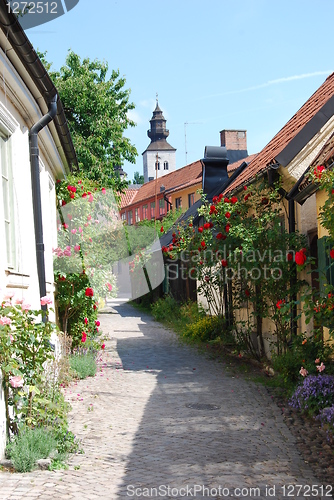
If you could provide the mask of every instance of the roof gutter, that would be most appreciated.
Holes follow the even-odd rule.
[[[21,62],[42,96],[47,106],[56,95],[57,97],[57,91],[51,79],[33,47],[16,17],[12,12],[8,12],[8,9],[6,0],[0,0],[0,26]],[[62,146],[69,168],[73,165],[77,165],[77,159],[69,129],[61,101],[58,99],[56,103],[56,114],[54,118],[54,124]]]
[[[37,267],[40,293],[40,297],[46,296],[46,282],[45,269],[44,246],[43,232],[42,209],[40,181],[39,160],[38,133],[53,120],[57,112],[57,94],[52,99],[49,105],[49,111],[30,129],[29,134],[30,161],[31,167],[32,195],[34,220]],[[42,309],[46,310],[48,306],[42,306]],[[45,316],[42,321],[46,320]]]

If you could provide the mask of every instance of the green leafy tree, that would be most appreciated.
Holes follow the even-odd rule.
[[[144,176],[142,175],[137,171],[134,173],[133,184],[144,184]]]
[[[125,187],[127,183],[120,180],[119,176],[115,174],[114,167],[123,164],[124,160],[134,163],[137,155],[136,149],[124,134],[127,129],[136,125],[128,116],[128,112],[134,108],[134,104],[129,101],[130,90],[125,88],[126,79],[120,76],[119,70],[112,70],[108,79],[108,64],[104,61],[85,59],[81,60],[80,56],[70,50],[66,59],[66,64],[57,71],[50,70],[50,64],[45,60],[46,53],[39,55],[46,66],[60,96],[71,133],[79,164],[78,170],[90,179],[97,181],[105,186],[114,186],[118,189]]]

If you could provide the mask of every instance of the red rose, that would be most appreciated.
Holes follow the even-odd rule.
[[[164,232],[164,229],[162,225],[160,231],[161,233]]]
[[[98,328],[100,325],[100,321],[96,320],[95,323]]]
[[[84,332],[82,332],[82,337],[81,342],[84,343],[85,343],[87,338],[87,334]]]
[[[102,344],[101,349],[104,350],[105,348],[105,344]]]
[[[198,227],[198,232],[201,233],[203,232],[203,227]]]
[[[317,166],[314,170],[314,175],[320,180],[322,176],[322,172],[326,169],[325,168],[324,166]]]
[[[222,259],[221,262],[221,263],[223,267],[227,267],[228,263],[226,259]]]
[[[205,231],[206,230],[210,228],[210,223],[205,223],[204,226]]]
[[[89,287],[87,287],[85,291],[85,295],[88,297],[93,297],[94,293],[93,289]]]
[[[223,238],[223,235],[220,231],[216,236],[217,239],[219,240]]]
[[[281,307],[285,302],[286,301],[281,299],[276,303],[276,306],[279,310]]]
[[[230,201],[228,197],[225,197],[224,200],[225,203],[229,203]]]
[[[95,303],[93,306],[94,311],[95,310],[97,309],[97,305]]]
[[[289,252],[286,257],[287,257],[287,261],[292,261],[293,259],[293,253],[291,252]]]
[[[206,244],[205,241],[201,241],[201,247],[204,248],[205,248]]]
[[[233,196],[230,201],[233,205],[234,204],[237,202],[238,202],[238,198],[234,196]]]
[[[231,216],[230,212],[226,212],[225,215],[226,218],[230,218]]]
[[[242,188],[246,191],[247,190],[247,186],[245,186]]]
[[[228,233],[230,229],[230,225],[228,223],[225,227],[225,232]]]
[[[302,251],[297,251],[295,255],[295,261],[297,265],[302,266],[303,266],[306,261],[306,256],[304,252]]]

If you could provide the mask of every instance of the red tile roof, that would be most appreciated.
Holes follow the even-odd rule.
[[[162,184],[165,188],[165,192],[169,192],[190,186],[193,184],[201,183],[202,179],[202,165],[200,160],[199,160],[184,167],[169,173],[157,179],[144,184],[138,190],[127,204],[122,204],[121,207],[124,208],[127,206],[139,203],[147,199],[149,199],[155,196],[155,190],[159,195]]]
[[[254,155],[249,155],[248,157],[241,159],[233,163],[228,165],[227,170],[228,174],[232,173],[244,163],[244,162],[249,163],[258,155],[256,154],[252,154]]]
[[[267,169],[270,164],[275,163],[275,158],[289,143],[297,134],[315,115],[322,107],[334,94],[334,74],[333,72],[309,99],[274,137],[262,150],[228,188],[225,192],[231,192],[250,182],[256,175]]]
[[[133,201],[140,188],[133,188],[129,187],[125,192],[121,194],[121,209],[122,209],[127,206],[132,204]]]

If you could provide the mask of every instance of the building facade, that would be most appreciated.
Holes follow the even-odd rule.
[[[151,140],[149,147],[143,152],[143,166],[144,182],[146,183],[176,170],[176,149],[171,146],[166,140],[169,135],[169,130],[166,129],[166,119],[165,119],[157,101],[155,110],[153,111],[153,115],[150,121],[150,130],[146,133]]]

